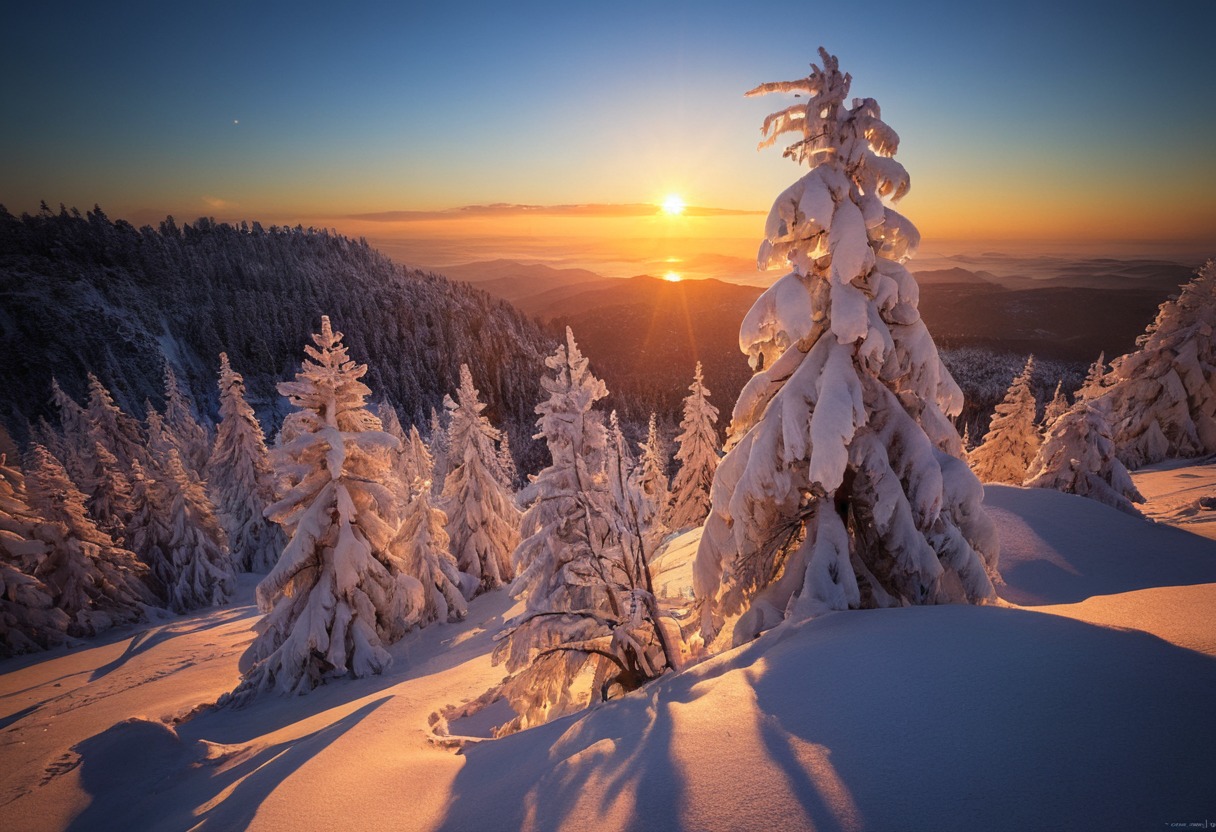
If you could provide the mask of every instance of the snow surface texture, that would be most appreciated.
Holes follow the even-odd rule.
[[[395,661],[381,676],[330,683],[306,697],[261,698],[244,710],[193,710],[232,687],[254,617],[252,576],[242,574],[235,604],[89,644],[0,662],[0,828],[28,830],[239,829],[272,832],[313,828],[384,830],[893,830],[1155,829],[1209,818],[1216,787],[1216,722],[1210,703],[1216,680],[1216,543],[1127,516],[1090,500],[1046,490],[990,487],[992,513],[1006,541],[1007,598],[1038,606],[1019,608],[957,606],[879,610],[828,616],[785,628],[607,705],[456,754],[426,743],[428,715],[440,705],[474,698],[502,677],[489,661],[492,634],[517,611],[502,590],[476,598],[464,623],[415,631],[387,649]],[[1216,467],[1164,467],[1136,477],[1141,490],[1167,508],[1216,483]],[[675,574],[675,549],[691,555],[697,533],[691,531],[655,560],[658,574]],[[487,736],[492,725],[467,719],[456,727]]]
[[[900,198],[910,186],[906,170],[892,158],[899,142],[871,98],[844,105],[852,79],[840,73],[836,59],[821,49],[823,64],[802,80],[761,85],[750,93],[803,93],[807,99],[765,119],[766,146],[787,131],[802,136],[785,154],[812,169],[777,198],[768,218],[758,264],[793,267],[758,299],[741,326],[740,345],[756,372],[736,402],[729,433],[728,452],[715,473],[709,514],[697,557],[694,586],[704,607],[702,631],[707,640],[716,637],[728,617],[744,612],[734,631],[737,644],[789,617],[801,618],[840,609],[991,600],[999,544],[982,506],[982,488],[963,460],[961,441],[950,419],[962,409],[962,394],[943,364],[918,312],[919,287],[902,263],[914,253],[920,238],[914,227],[885,203]]]

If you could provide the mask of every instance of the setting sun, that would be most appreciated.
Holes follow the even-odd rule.
[[[671,215],[679,215],[685,210],[686,204],[680,196],[675,194],[671,194],[667,196],[662,204],[662,209],[667,213]]]
[[[664,276],[663,280],[670,282],[679,282],[683,279],[679,273],[672,271],[668,271]]]

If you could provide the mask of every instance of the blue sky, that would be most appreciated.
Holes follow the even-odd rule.
[[[1030,236],[1043,231],[1033,213],[1069,211],[1082,231],[1090,214],[1093,235],[1130,233],[1142,213],[1145,235],[1193,236],[1215,228],[1216,51],[1210,47],[1216,3],[1164,1],[1154,5],[1025,3],[988,8],[974,3],[768,4],[737,3],[509,4],[72,4],[26,4],[0,33],[0,64],[3,68],[0,199],[13,211],[33,210],[40,199],[85,207],[99,202],[111,213],[304,217],[498,203],[646,203],[675,190],[694,204],[761,210],[798,172],[775,151],[754,153],[761,118],[783,103],[741,97],[755,83],[803,75],[820,43],[839,56],[857,95],[876,98],[903,141],[899,157],[912,173],[913,191],[904,205],[921,211],[931,226],[963,236],[1022,222]]]

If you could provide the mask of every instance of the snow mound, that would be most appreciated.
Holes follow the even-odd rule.
[[[1077,602],[1090,597],[1164,586],[1185,586],[1216,582],[1216,542],[1167,526],[1141,520],[1089,499],[1048,490],[989,485],[985,490],[985,507],[998,527],[1001,541],[1000,571],[1005,583],[997,589],[1002,599],[1021,605],[1063,604]]]
[[[1116,630],[1025,610],[961,605],[838,613],[782,630],[606,707],[468,749],[442,829],[816,829],[1021,830],[1047,828],[1150,828],[1206,816],[1216,789],[1216,724],[1210,714],[1210,692],[1216,681],[1216,661],[1141,632]]]

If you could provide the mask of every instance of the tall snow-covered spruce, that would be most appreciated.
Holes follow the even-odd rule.
[[[359,677],[381,672],[391,661],[384,645],[399,639],[416,619],[417,580],[405,574],[387,548],[396,530],[396,497],[384,483],[391,480],[392,452],[397,443],[364,404],[372,391],[360,381],[368,367],[352,361],[326,316],[295,379],[277,386],[296,409],[285,418],[272,460],[286,487],[281,498],[266,513],[282,525],[290,540],[275,566],[256,588],[259,606],[268,613],[255,626],[258,635],[240,660],[243,681],[228,699],[238,704],[260,689],[304,693],[330,678],[348,675]]]
[[[519,542],[519,513],[511,501],[511,496],[501,483],[496,444],[500,439],[500,434],[482,413],[486,406],[480,400],[467,365],[462,363],[457,401],[451,403],[448,434],[453,467],[446,478],[442,494],[452,552],[461,570],[477,579],[477,591],[494,589],[509,583],[514,576],[511,557]]]
[[[716,425],[720,411],[707,400],[710,392],[703,383],[702,366],[698,361],[689,395],[684,399],[681,432],[676,438],[678,448],[674,457],[682,464],[672,483],[672,496],[667,525],[674,530],[700,525],[706,518],[710,505],[710,490],[719,459],[719,443]]]
[[[899,137],[882,121],[876,101],[860,98],[845,106],[852,78],[839,72],[837,59],[820,48],[823,65],[801,80],[763,84],[748,94],[799,93],[807,98],[765,119],[763,148],[788,131],[800,137],[784,154],[812,169],[778,197],[768,217],[758,265],[789,263],[791,270],[759,298],[743,322],[739,340],[756,373],[741,393],[732,417],[729,448],[714,477],[711,509],[694,564],[694,589],[703,606],[703,635],[715,637],[727,616],[743,612],[733,631],[738,644],[785,619],[847,608],[986,601],[995,597],[991,577],[999,554],[996,530],[982,508],[983,489],[962,458],[961,442],[951,420],[962,408],[962,393],[946,370],[918,312],[918,285],[902,263],[915,252],[920,234],[888,205],[909,190],[907,171],[893,159]]]
[[[1031,386],[1034,369],[1034,360],[1032,355],[1027,361],[1022,372],[1014,378],[1002,402],[997,405],[982,443],[967,456],[971,467],[981,481],[1022,485],[1042,440],[1036,422],[1036,401]]]
[[[1101,394],[1108,410],[1117,453],[1126,466],[1134,468],[1168,458],[1197,456],[1216,452],[1216,261],[1209,260],[1182,289],[1177,297],[1161,304],[1157,316],[1137,342],[1138,350],[1116,360]]]
[[[227,535],[234,565],[239,571],[269,572],[286,544],[281,529],[264,516],[266,508],[274,501],[273,478],[262,428],[246,399],[243,377],[231,368],[227,354],[221,352],[219,377],[220,419],[208,468],[209,486]]]
[[[170,450],[165,466],[164,486],[168,502],[170,534],[167,552],[173,564],[175,582],[168,588],[171,607],[177,613],[228,602],[235,588],[234,569],[230,557],[224,532],[215,516],[214,506],[206,495],[204,486],[192,470],[187,468],[178,451]]]
[[[607,387],[590,370],[568,328],[565,342],[545,362],[555,375],[541,379],[549,398],[537,406],[539,433],[546,440],[552,461],[534,480],[535,500],[522,519],[522,540],[513,557],[518,574],[512,589],[526,600],[526,609],[496,636],[495,663],[504,662],[511,675],[500,689],[518,715],[504,730],[523,728],[586,705],[592,695],[605,695],[616,686],[629,691],[676,665],[673,642],[679,631],[661,620],[651,588],[643,550],[622,544],[614,527],[613,495],[604,468],[607,436],[600,415],[593,410],[594,403],[607,395]],[[631,490],[626,470],[616,478],[620,491]],[[642,539],[634,508],[631,521],[636,540]]]

